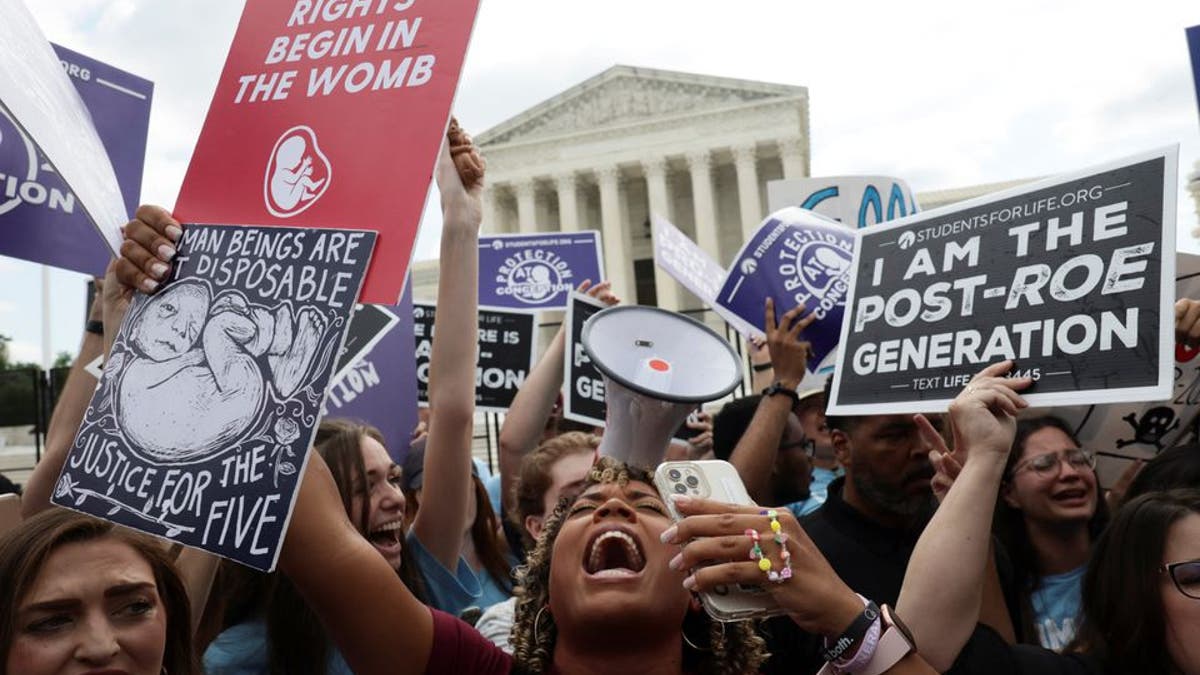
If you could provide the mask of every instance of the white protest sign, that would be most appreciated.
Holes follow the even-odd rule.
[[[1172,394],[1177,147],[1170,147],[858,231],[830,411],[842,415],[943,411],[972,376],[986,364],[1014,359],[1014,375],[1036,380],[1025,396],[1033,406],[1163,400]]]
[[[1097,471],[1103,486],[1111,486],[1130,463],[1137,459],[1149,460],[1161,451],[1183,442],[1192,427],[1191,422],[1200,404],[1200,350],[1176,343],[1174,351],[1174,372],[1173,395],[1167,399],[1153,402],[1082,406],[1069,406],[1037,411],[1038,414],[1050,414],[1063,418],[1075,431],[1075,436],[1082,446],[1096,453],[1098,458]],[[1177,253],[1175,293],[1177,298],[1200,299],[1200,256],[1184,253]]]
[[[723,267],[684,233],[664,218],[654,214],[652,218],[654,253],[654,259],[657,265],[701,300],[738,332],[748,338],[756,334],[756,329],[750,324],[717,303],[722,281],[726,273]]]
[[[861,228],[914,214],[919,210],[914,195],[906,182],[898,178],[883,176],[838,176],[769,181],[767,188],[769,211],[774,212],[789,207],[796,207],[814,211],[854,229]]]
[[[35,21],[20,0],[0,0],[0,97],[0,103],[19,128],[38,145],[55,172],[59,174],[79,200],[80,205],[114,252],[118,250],[121,240],[120,228],[126,223],[128,217],[114,169],[94,126],[91,116],[52,48]]]

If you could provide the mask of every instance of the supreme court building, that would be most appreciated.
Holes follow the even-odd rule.
[[[517,233],[595,230],[601,232],[606,270],[615,292],[625,302],[682,310],[699,309],[702,303],[654,265],[649,214],[662,214],[725,266],[765,217],[767,181],[810,176],[808,91],[805,87],[624,66],[615,66],[476,136],[488,163],[483,222],[484,233]],[[1019,184],[1025,180],[918,194],[918,203],[926,209]],[[412,267],[415,297],[435,298],[437,261],[426,261]]]

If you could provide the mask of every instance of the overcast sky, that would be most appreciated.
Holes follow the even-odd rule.
[[[917,192],[1069,171],[1165,144],[1181,143],[1179,230],[1186,236],[1196,225],[1196,213],[1182,186],[1200,156],[1200,126],[1183,28],[1200,23],[1200,3],[1188,0],[968,3],[960,2],[841,2],[661,0],[483,0],[455,109],[465,128],[480,132],[617,63],[806,86],[810,96],[813,175],[882,174],[904,177]],[[50,40],[154,81],[155,92],[141,201],[172,207],[243,6],[234,0],[25,0]],[[0,256],[0,332],[15,337],[12,350],[19,359],[41,360],[39,267]],[[76,351],[84,311],[82,275],[53,272],[53,351]],[[425,258],[435,255],[439,222],[428,211],[416,255]]]

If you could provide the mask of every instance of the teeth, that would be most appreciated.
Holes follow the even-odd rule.
[[[398,520],[383,525],[373,530],[372,534],[388,531],[399,530],[403,528],[403,521]]]
[[[640,569],[644,564],[636,543],[630,535],[618,530],[610,530],[597,537],[593,542],[589,560],[589,568],[596,571],[602,563],[601,546],[603,542],[609,539],[617,539],[624,546],[630,561],[634,569]]]

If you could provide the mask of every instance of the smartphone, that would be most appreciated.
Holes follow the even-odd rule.
[[[727,462],[718,460],[664,462],[656,469],[654,478],[656,487],[663,496],[672,517],[676,522],[682,518],[669,498],[672,493],[740,505],[756,505],[749,496],[735,468]],[[725,622],[767,617],[786,613],[762,586],[739,584],[734,586],[721,586],[700,594],[701,601],[709,615],[715,620]]]

